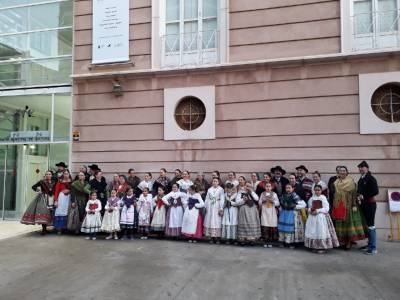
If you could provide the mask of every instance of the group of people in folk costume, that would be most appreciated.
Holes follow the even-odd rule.
[[[379,192],[376,179],[371,175],[367,162],[363,161],[358,166],[361,176],[357,185],[345,166],[337,166],[336,175],[330,178],[328,184],[322,181],[320,173],[316,170],[312,175],[312,179],[307,176],[308,170],[303,164],[286,178],[284,168],[277,166],[265,173],[263,179],[259,181],[257,173],[252,173],[248,182],[243,175],[236,178],[235,172],[229,172],[227,180],[222,184],[219,172],[214,170],[210,185],[202,173],[198,173],[195,181],[191,180],[189,171],[175,170],[175,176],[170,180],[165,169],[161,169],[159,177],[153,181],[151,173],[145,173],[143,181],[138,178],[132,168],[128,172],[128,176],[115,174],[110,182],[107,182],[98,166],[94,164],[89,167],[89,172],[83,165],[73,181],[65,163],[57,163],[58,170],[56,174],[48,171],[43,179],[32,187],[38,194],[26,210],[21,222],[25,224],[42,224],[42,234],[47,234],[47,225],[53,225],[58,234],[68,231],[77,233],[82,232],[88,234],[87,239],[95,240],[98,232],[108,232],[106,239],[132,239],[136,233],[143,239],[147,239],[150,232],[160,238],[164,236],[174,238],[183,237],[194,244],[205,236],[211,243],[253,244],[260,239],[266,249],[278,245],[291,248],[301,244],[319,253],[325,253],[327,249],[341,246],[348,250],[356,241],[368,238],[368,245],[363,247],[366,254],[376,254],[376,231],[375,227],[376,197]]]

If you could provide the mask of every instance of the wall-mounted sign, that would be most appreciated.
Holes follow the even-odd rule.
[[[79,141],[80,139],[80,132],[78,131],[73,131],[73,135],[72,133],[73,137],[73,141]]]
[[[11,132],[7,141],[12,142],[27,142],[25,143],[34,142],[43,142],[50,141],[50,135],[49,131],[17,131],[15,132]]]
[[[96,64],[127,61],[129,60],[129,0],[93,0],[93,25],[92,58],[92,63]]]
[[[400,189],[388,189],[389,203],[389,211],[392,212],[396,212],[396,213],[400,212]]]

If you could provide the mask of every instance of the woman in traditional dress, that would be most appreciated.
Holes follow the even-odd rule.
[[[162,199],[164,203],[168,208],[166,218],[166,225],[165,232],[166,236],[177,238],[181,235],[182,222],[183,220],[184,206],[186,206],[187,200],[187,193],[179,191],[178,184],[172,184],[172,191],[163,197]]]
[[[264,247],[270,248],[272,247],[272,243],[276,241],[277,233],[277,224],[278,226],[277,217],[277,210],[280,205],[278,197],[276,193],[272,191],[272,184],[268,182],[265,186],[265,191],[261,195],[259,201],[259,205],[261,212],[261,226],[262,236],[264,240]]]
[[[210,238],[210,243],[215,243],[219,244],[219,239],[222,234],[222,222],[223,210],[225,202],[225,196],[224,189],[220,186],[220,182],[218,178],[213,178],[212,182],[212,186],[208,189],[206,197],[205,204],[206,211],[204,221],[204,235]]]
[[[153,186],[152,194],[155,195],[159,194],[158,193],[158,189],[161,185],[162,189],[163,187],[164,193],[169,193],[169,192],[171,189],[171,182],[169,178],[167,176],[167,172],[165,168],[161,168],[160,170],[159,177],[154,181]]]
[[[256,191],[257,188],[259,183],[260,183],[258,174],[254,172],[252,173],[251,174],[251,182],[253,190]]]
[[[139,232],[142,236],[141,235],[141,239],[147,239],[148,234],[150,230],[151,218],[151,217],[153,210],[153,198],[148,187],[144,187],[143,192],[140,196],[138,200],[137,206],[138,214],[138,220]]]
[[[117,190],[117,196],[121,199],[126,195],[129,189],[130,188],[131,188],[126,179],[126,176],[124,175],[120,175],[119,178],[119,184]]]
[[[79,234],[81,227],[83,221],[86,213],[85,210],[89,195],[91,191],[90,186],[86,180],[85,174],[83,172],[79,172],[78,176],[79,180],[75,181],[71,184],[71,201],[68,216],[68,224],[67,226],[68,230],[75,232],[77,234]]]
[[[123,196],[121,204],[122,206],[120,221],[120,226],[123,232],[121,240],[125,240],[128,239],[128,233],[129,235],[129,239],[133,241],[133,231],[137,226],[137,217],[136,209],[137,203],[136,197],[134,194],[133,188],[129,186],[127,192],[125,196]]]
[[[318,184],[314,186],[313,195],[308,202],[308,209],[309,213],[305,229],[305,239],[304,243],[307,248],[309,248],[318,253],[325,253],[327,249],[340,246],[337,237],[329,212],[329,204],[325,195],[322,195],[323,187]]]
[[[182,234],[188,238],[188,242],[191,243],[191,242],[196,243],[198,239],[202,238],[203,227],[203,223],[202,219],[201,210],[204,206],[204,202],[201,196],[198,192],[198,186],[192,185],[188,190],[188,196],[187,205],[184,212],[182,224]]]
[[[113,177],[112,181],[109,182],[107,186],[107,193],[110,198],[111,192],[113,190],[117,191],[120,184],[119,179],[119,174],[114,174]]]
[[[87,203],[85,208],[86,214],[85,218],[82,224],[81,232],[89,234],[86,238],[87,240],[91,239],[92,240],[96,240],[96,234],[100,231],[101,225],[101,212],[102,208],[101,205],[101,201],[97,199],[97,193],[94,191],[90,193],[90,198]]]
[[[164,197],[165,193],[164,187],[161,184],[158,188],[157,196],[153,197],[154,212],[151,224],[151,230],[157,234],[160,239],[163,235],[165,230],[166,218],[166,207],[162,199]]]
[[[55,229],[56,229],[58,234],[62,234],[62,231],[67,229],[68,221],[68,213],[70,202],[71,197],[70,192],[72,182],[72,178],[70,173],[68,169],[63,172],[62,176],[55,186],[54,201],[55,207],[56,207],[54,216],[54,220],[53,224]]]
[[[251,245],[253,245],[255,240],[259,239],[261,235],[260,222],[259,214],[257,206],[259,198],[252,188],[252,185],[250,181],[246,182],[244,177],[240,176],[239,179],[239,186],[243,186],[243,181],[245,181],[245,186],[240,188],[239,188],[236,201],[237,204],[241,206],[239,207],[238,220],[238,238],[242,243],[246,242],[250,242]]]
[[[306,207],[306,203],[294,192],[294,187],[290,184],[286,184],[285,192],[282,196],[280,203],[280,211],[278,225],[279,237],[279,241],[283,243],[283,246],[287,246],[293,250],[295,243],[299,243],[304,241],[304,225],[301,214],[300,210]]]
[[[236,173],[233,171],[229,171],[228,174],[228,179],[226,180],[224,185],[228,184],[229,183],[233,184],[236,188],[237,186],[238,188],[239,182],[236,178]]]
[[[41,180],[31,187],[37,194],[36,196],[27,208],[21,220],[21,224],[32,225],[38,224],[42,225],[42,230],[41,234],[44,235],[47,233],[47,226],[52,224],[52,217],[51,208],[53,204],[53,197],[54,193],[55,183],[53,179],[53,174],[51,171],[47,171],[43,180]]]
[[[334,182],[335,192],[333,201],[332,218],[334,221],[336,231],[340,244],[348,250],[351,249],[352,242],[365,239],[366,235],[365,229],[362,220],[359,207],[359,203],[357,201],[357,192],[356,185],[352,177],[348,176],[348,169],[344,165],[339,168],[339,178]]]
[[[225,184],[225,201],[222,222],[222,232],[221,239],[225,240],[226,244],[230,244],[232,242],[236,243],[237,237],[238,212],[238,204],[236,203],[237,191],[236,187],[231,183]]]
[[[120,218],[121,200],[117,197],[117,193],[115,189],[111,189],[110,196],[108,199],[106,204],[105,209],[104,217],[102,223],[101,230],[110,234],[104,239],[109,240],[113,238],[118,241],[118,233],[120,230]]]
[[[177,183],[181,192],[187,193],[189,187],[193,185],[193,183],[190,179],[190,172],[186,170],[185,169],[182,173],[182,179],[180,179]]]
[[[327,184],[323,181],[321,179],[321,174],[318,172],[320,171],[314,171],[314,173],[312,175],[313,184],[312,185],[312,190],[313,195],[315,195],[315,191],[314,189],[316,185],[320,185],[322,188],[322,195],[323,195],[328,198],[328,188]]]

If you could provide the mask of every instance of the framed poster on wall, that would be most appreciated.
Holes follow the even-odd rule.
[[[129,59],[129,0],[93,0],[93,16],[92,47],[92,64],[99,64],[128,61]]]

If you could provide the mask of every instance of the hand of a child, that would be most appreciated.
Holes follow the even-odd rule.
[[[71,203],[71,208],[76,208],[76,203]]]
[[[352,210],[353,212],[357,212],[358,210],[356,206],[353,206]]]

